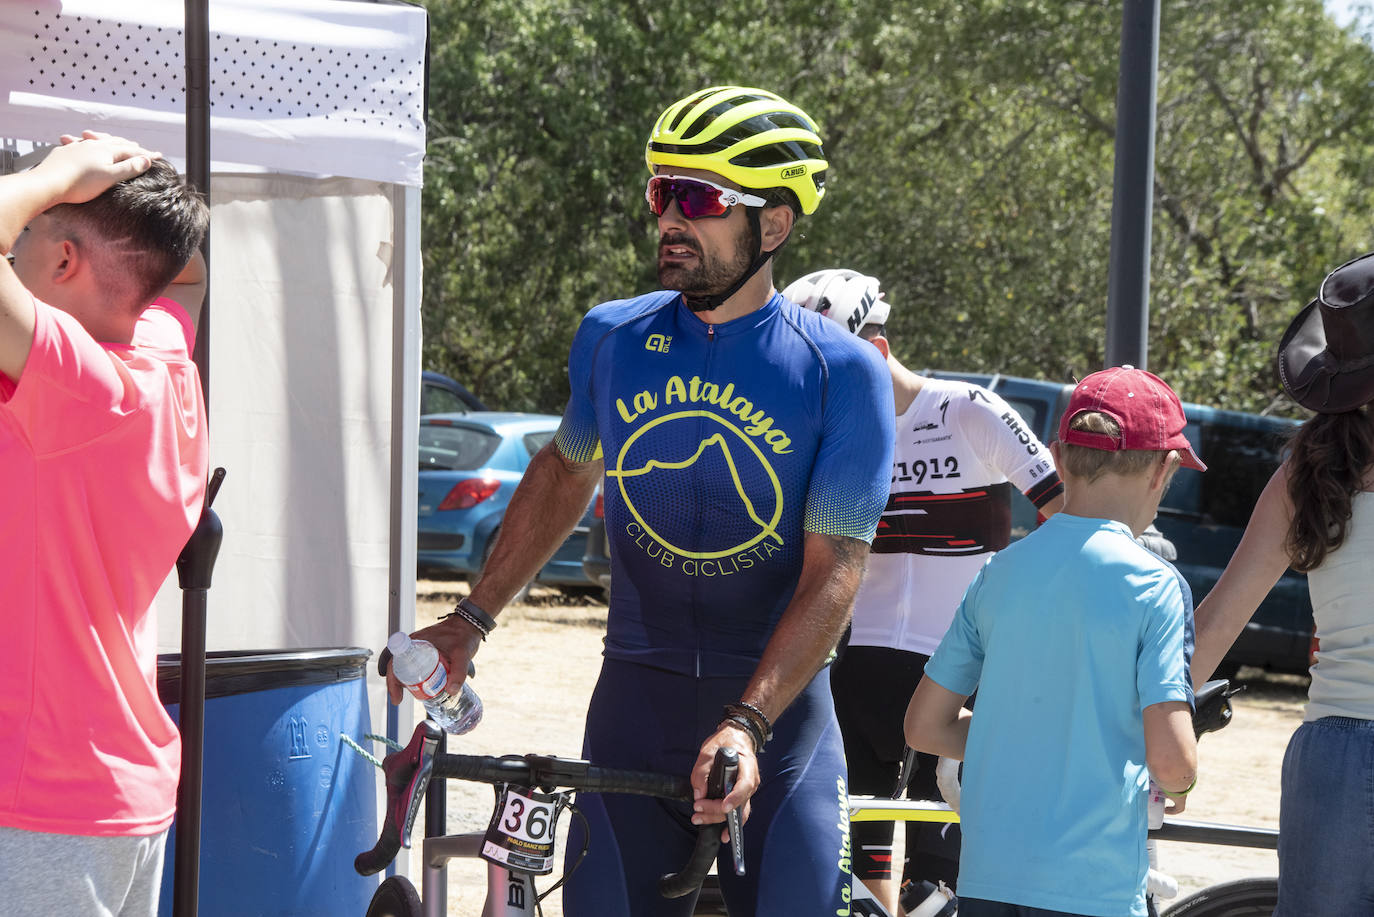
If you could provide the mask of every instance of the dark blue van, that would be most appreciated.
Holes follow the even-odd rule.
[[[1178,550],[1176,565],[1191,585],[1195,602],[1200,602],[1216,582],[1237,546],[1261,491],[1280,462],[1280,451],[1299,421],[1217,409],[1185,402],[1184,409],[1189,422],[1186,434],[1208,468],[1206,474],[1181,468],[1161,503],[1155,524]],[[1314,624],[1305,575],[1289,571],[1268,595],[1217,670],[1219,675],[1232,675],[1241,664],[1283,672],[1307,673]],[[967,380],[993,390],[1013,406],[1046,444],[1057,438],[1057,427],[1072,390],[1072,385],[997,375],[927,372],[937,378]],[[1034,507],[1020,493],[1014,493],[1013,539],[1033,529],[1036,517]]]

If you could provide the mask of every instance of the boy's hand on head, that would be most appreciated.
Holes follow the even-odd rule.
[[[62,145],[53,149],[32,172],[36,177],[41,176],[51,181],[58,203],[83,203],[96,197],[115,184],[136,176],[147,170],[162,154],[144,149],[134,141],[86,130],[81,137],[62,135]]]

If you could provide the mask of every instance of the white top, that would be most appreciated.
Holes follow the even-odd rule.
[[[1305,721],[1333,715],[1374,720],[1374,562],[1374,494],[1364,491],[1353,498],[1352,517],[1345,542],[1307,576],[1320,648],[1313,668]]]
[[[969,583],[992,553],[1007,545],[1010,539],[1012,483],[1037,503],[1059,492],[1059,481],[1049,452],[1021,417],[998,394],[968,382],[928,379],[907,410],[897,419],[892,486],[855,604],[850,645],[887,646],[930,656],[940,642]]]

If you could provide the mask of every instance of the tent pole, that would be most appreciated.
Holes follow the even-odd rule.
[[[177,917],[197,917],[202,798],[207,593],[222,534],[219,521],[210,506],[224,471],[218,468],[209,485],[200,523],[177,561],[179,580],[183,593],[180,718],[182,761],[177,798],[176,833],[173,891],[173,914]],[[209,43],[208,0],[185,0],[186,122],[187,175],[209,204],[210,190]],[[210,242],[208,230],[202,246],[207,272],[206,291],[198,325],[194,358],[199,371],[208,415],[210,392],[209,358],[210,318]]]

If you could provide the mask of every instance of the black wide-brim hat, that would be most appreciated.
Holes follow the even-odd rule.
[[[1281,386],[1299,405],[1319,413],[1339,413],[1352,410],[1374,401],[1374,252],[1350,261],[1330,273],[1321,284],[1317,297],[1294,318],[1280,341],[1277,356],[1277,369]]]

